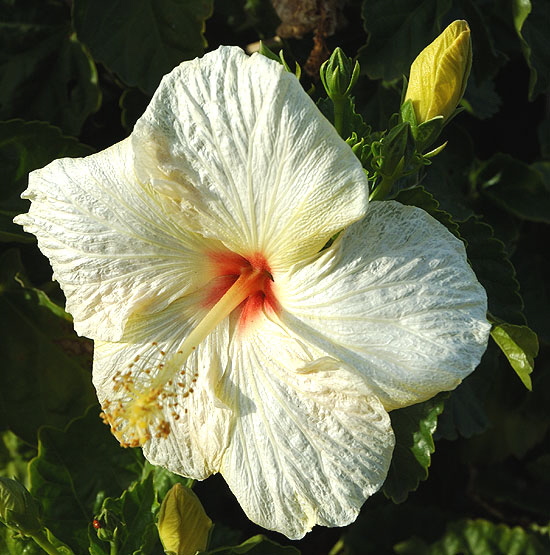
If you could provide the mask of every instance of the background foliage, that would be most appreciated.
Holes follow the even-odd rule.
[[[385,0],[313,1],[315,17],[281,23],[269,0],[0,0],[0,472],[0,476],[17,477],[40,503],[43,523],[56,538],[77,553],[108,554],[114,544],[120,554],[162,552],[154,523],[161,499],[176,481],[191,487],[191,482],[146,464],[139,450],[121,449],[100,420],[90,379],[92,344],[74,334],[69,316],[63,310],[63,297],[33,239],[12,223],[13,216],[28,209],[20,197],[29,172],[63,156],[82,156],[110,145],[128,135],[163,74],[182,61],[226,43],[242,46],[281,34],[285,61],[303,66],[301,81],[330,119],[332,110],[318,78],[319,65],[337,45],[358,60],[362,69],[342,134],[382,138],[400,104],[402,80],[416,54],[455,18],[467,19],[472,31],[474,63],[463,104],[466,109],[442,131],[448,146],[426,167],[396,183],[391,194],[403,203],[423,207],[465,241],[470,262],[488,293],[494,336],[478,370],[453,392],[391,414],[398,445],[384,489],[366,503],[357,522],[344,529],[317,528],[298,543],[263,530],[249,522],[219,476],[193,486],[215,526],[208,549],[216,553],[348,555],[369,554],[540,554],[550,552],[550,325],[548,227],[550,220],[550,55],[550,1],[544,0]],[[0,552],[32,555],[43,552],[31,540],[0,524]]]

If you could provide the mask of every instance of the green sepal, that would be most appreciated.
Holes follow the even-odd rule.
[[[415,147],[410,124],[407,122],[402,122],[391,129],[387,135],[381,140],[381,149],[380,153],[381,157],[380,175],[391,177],[398,177],[397,173],[401,171],[408,166],[414,155],[415,151]]]
[[[258,52],[264,56],[283,65],[286,71],[295,75],[299,80],[301,76],[301,66],[296,62],[294,62],[294,69],[291,68],[289,64],[286,60],[283,49],[281,49],[278,55],[274,52],[267,46],[260,40],[260,46]]]
[[[443,116],[436,116],[436,117],[422,123],[415,128],[413,128],[413,133],[417,142],[417,147],[420,152],[430,146],[439,137],[445,122]]]
[[[418,124],[412,101],[409,99],[401,104],[400,111],[401,121],[409,123],[412,129],[415,129],[418,125]]]

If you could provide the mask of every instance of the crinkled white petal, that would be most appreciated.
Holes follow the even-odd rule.
[[[76,332],[95,339],[119,340],[128,317],[135,312],[153,312],[166,306],[186,292],[203,285],[204,249],[214,243],[189,232],[173,202],[138,181],[134,171],[131,141],[127,139],[100,153],[79,159],[60,159],[30,174],[29,185],[23,196],[32,201],[29,213],[17,217],[16,222],[24,226],[25,230],[36,235],[40,249],[51,261],[55,277],[67,296],[67,310],[73,315]]]
[[[237,47],[222,47],[200,59],[183,63],[164,78],[145,113],[137,122],[132,137],[141,177],[167,196],[176,200],[201,234],[221,240],[230,250],[244,255],[259,251],[268,259],[272,268],[285,267],[320,250],[330,237],[363,215],[367,204],[368,186],[364,171],[349,147],[320,113],[294,76],[285,71],[281,65],[260,55],[247,56]]]
[[[265,528],[278,531],[293,539],[303,537],[314,525],[343,526],[354,521],[364,501],[381,487],[388,470],[394,443],[389,417],[379,401],[365,385],[365,381],[358,373],[297,338],[289,335],[287,330],[275,322],[266,321],[256,330],[232,341],[228,350],[226,375],[220,386],[221,400],[239,417],[234,419],[228,446],[223,456],[220,470],[248,517]]]
[[[389,417],[379,401],[369,390],[360,374],[291,335],[279,324],[264,317],[251,332],[240,333],[230,318],[221,323],[182,365],[177,360],[177,348],[203,314],[192,315],[196,304],[190,296],[166,311],[130,321],[128,343],[95,342],[94,381],[102,405],[109,406],[129,395],[116,387],[118,373],[130,372],[133,395],[149,391],[156,376],[164,372],[163,380],[172,379],[166,389],[174,393],[162,406],[162,418],[169,424],[169,433],[163,437],[153,437],[144,444],[144,453],[148,460],[185,476],[202,479],[215,472],[221,472],[249,518],[266,528],[276,530],[292,538],[300,538],[315,525],[342,526],[354,521],[364,501],[382,486],[390,463],[394,442]],[[127,418],[130,405],[127,401],[124,407]]]
[[[159,419],[153,415],[149,421],[145,412],[144,422],[152,436],[143,446],[145,456],[151,463],[160,465],[182,475],[198,479],[204,479],[219,469],[221,458],[227,446],[232,411],[221,402],[218,390],[222,372],[220,346],[228,343],[228,322],[223,322],[201,343],[186,361],[179,360],[178,350],[182,342],[204,314],[197,302],[198,296],[191,295],[173,303],[170,307],[149,316],[140,315],[130,320],[121,343],[95,341],[93,379],[99,400],[108,416],[109,408],[122,403],[122,418],[128,423],[132,421],[131,404],[140,395],[145,395],[156,385],[164,385],[164,393],[170,394],[165,400],[160,399],[160,417],[169,427],[168,435],[161,437],[154,437]],[[130,392],[116,387],[122,373],[129,375]],[[124,441],[132,440],[134,430],[130,427]]]
[[[281,316],[284,323],[305,341],[325,350],[329,355],[360,371],[388,411],[429,399],[438,392],[453,389],[477,366],[486,347],[490,326],[486,319],[487,302],[485,292],[467,262],[463,244],[423,210],[388,201],[371,203],[366,218],[347,229],[335,244],[320,255],[316,262],[301,266],[277,280],[278,298],[284,309]]]

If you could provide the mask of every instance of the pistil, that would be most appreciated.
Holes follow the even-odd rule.
[[[178,356],[181,362],[185,361],[202,341],[209,335],[212,330],[228,316],[244,301],[254,294],[263,289],[263,281],[269,278],[264,270],[253,268],[246,268],[241,273],[237,279],[209,311],[205,316],[187,337],[182,345],[178,350]]]

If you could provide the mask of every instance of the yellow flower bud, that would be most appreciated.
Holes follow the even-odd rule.
[[[159,514],[158,525],[159,536],[166,552],[177,555],[195,555],[197,551],[204,551],[207,546],[209,531],[213,523],[206,514],[198,498],[192,490],[176,483],[166,495],[161,505]]]
[[[466,21],[458,20],[452,23],[430,44],[418,55],[411,66],[409,81],[405,101],[411,99],[418,124],[441,115],[445,120],[453,113],[464,93],[471,67],[472,57],[470,30]]]

